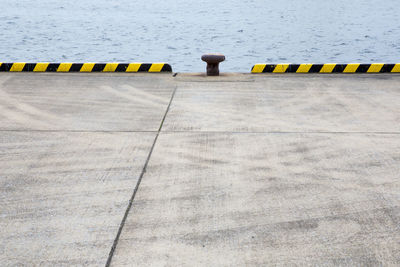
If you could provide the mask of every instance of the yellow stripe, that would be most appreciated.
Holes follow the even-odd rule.
[[[149,71],[150,72],[160,72],[161,70],[164,65],[164,63],[153,63],[150,68]]]
[[[399,73],[400,71],[400,62],[399,64],[395,64],[395,65],[391,72],[394,73]]]
[[[2,63],[1,61],[0,64],[0,68],[2,64]]]
[[[95,64],[96,63],[84,63],[82,67],[81,68],[80,72],[91,72]]]
[[[57,72],[68,72],[70,69],[72,65],[72,63],[60,63],[59,68],[58,66]]]
[[[266,65],[267,64],[255,64],[253,68],[252,73],[262,73]]]
[[[22,71],[26,63],[13,63],[12,68],[11,66],[10,72],[18,72]]]
[[[114,72],[118,66],[119,63],[107,63],[103,70],[103,72]]]
[[[334,69],[336,65],[335,63],[326,63],[328,64],[324,64],[320,71],[320,73],[332,73],[332,72]]]
[[[126,71],[127,72],[137,72],[139,69],[141,65],[141,63],[130,63],[127,68]]]
[[[289,66],[289,64],[277,64],[273,72],[276,73],[284,73],[287,69]]]
[[[344,70],[343,73],[355,73],[355,72],[359,66],[361,64],[355,63],[350,63],[352,64],[348,64]]]
[[[382,63],[373,63],[375,64],[371,64],[371,65],[367,71],[369,73],[379,73],[382,68],[384,64]]]
[[[308,73],[313,64],[301,64],[297,70],[296,72],[299,73]]]
[[[49,64],[50,63],[37,63],[33,71],[36,72],[45,72]]]

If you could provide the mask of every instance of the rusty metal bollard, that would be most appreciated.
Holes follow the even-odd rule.
[[[225,60],[225,56],[221,54],[206,54],[201,57],[201,59],[207,63],[207,76],[219,76],[219,63]]]

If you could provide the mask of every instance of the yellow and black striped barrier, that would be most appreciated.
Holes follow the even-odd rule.
[[[326,64],[258,64],[254,65],[251,71],[253,73],[400,73],[400,63],[396,64],[386,64],[382,63],[366,64],[353,63],[349,64],[341,64],[330,63]]]
[[[172,69],[170,65],[165,63],[0,63],[0,72],[149,72],[153,73],[162,72],[172,72]]]

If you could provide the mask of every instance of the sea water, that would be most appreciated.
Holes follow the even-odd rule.
[[[249,72],[254,63],[321,63],[380,62],[391,63],[400,62],[400,1],[396,0],[333,0],[329,1],[315,0],[284,0],[280,1],[258,0],[234,0],[228,1],[206,0],[80,0],[0,0],[0,62],[169,62],[176,72],[196,72],[205,70],[205,63],[200,60],[202,54],[213,52],[223,53],[227,60],[221,64],[221,71],[232,72]]]

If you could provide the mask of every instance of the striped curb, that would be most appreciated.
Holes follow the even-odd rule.
[[[0,72],[149,72],[153,73],[162,72],[172,72],[172,69],[170,65],[165,63],[0,63]]]
[[[341,64],[329,63],[327,64],[258,64],[254,65],[251,71],[253,73],[400,73],[400,64],[382,64],[384,63],[364,64],[355,63],[347,64]]]

